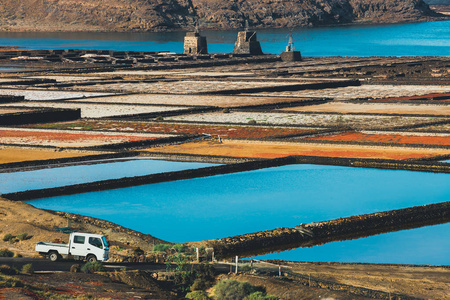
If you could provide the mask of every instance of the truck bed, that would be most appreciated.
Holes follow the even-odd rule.
[[[54,250],[58,251],[59,254],[68,254],[69,252],[69,246],[68,244],[52,243],[42,242],[38,242],[36,245],[35,250],[38,252],[44,253],[48,253],[49,251]]]
[[[43,242],[39,242],[35,245],[53,246],[52,247],[54,246],[59,247],[63,247],[68,248],[69,246],[68,244],[54,243]]]

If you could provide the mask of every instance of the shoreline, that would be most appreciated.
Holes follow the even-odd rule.
[[[328,28],[357,27],[365,27],[385,25],[387,26],[392,25],[399,25],[446,21],[450,21],[450,15],[442,14],[442,17],[426,17],[420,19],[409,21],[404,20],[396,22],[375,22],[365,21],[348,23],[315,25],[305,26],[286,27],[276,26],[257,26],[250,28],[253,30],[272,30],[270,29],[279,30],[289,28],[290,30],[294,30]],[[192,28],[166,28],[143,31],[123,30],[87,30],[83,29],[75,30],[48,30],[51,28],[45,28],[39,29],[35,28],[25,29],[16,29],[0,27],[0,34],[3,33],[106,33],[134,33],[139,34],[173,32],[187,32],[192,30]],[[201,32],[239,31],[244,29],[241,27],[219,28],[215,27],[200,27]]]

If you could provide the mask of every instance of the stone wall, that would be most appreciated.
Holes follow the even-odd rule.
[[[204,177],[222,174],[236,173],[240,172],[280,166],[292,164],[307,164],[330,165],[369,168],[418,171],[444,173],[450,173],[450,164],[423,161],[405,162],[400,162],[395,160],[373,159],[359,159],[339,158],[296,156],[290,156],[286,157],[273,159],[262,159],[239,163],[195,169],[163,173],[93,182],[54,188],[43,189],[4,194],[1,196],[10,200],[22,201],[57,196],[121,188],[148,184],[178,180]],[[208,159],[206,156],[203,160],[208,163]],[[224,160],[230,159],[224,156]],[[217,161],[219,157],[213,158]]]
[[[235,236],[211,241],[207,243],[208,247],[214,248],[215,256],[219,258],[230,258],[236,256],[255,256],[273,252],[287,250],[300,247],[309,247],[335,241],[350,240],[364,237],[372,235],[394,231],[450,222],[450,202],[439,203],[402,209],[349,217],[328,221],[306,224],[302,224],[293,228],[279,228],[272,230]]]
[[[18,125],[25,124],[44,123],[76,120],[81,118],[81,109],[66,109],[46,108],[44,109],[39,109],[31,111],[19,112],[17,113],[0,115],[0,125]]]

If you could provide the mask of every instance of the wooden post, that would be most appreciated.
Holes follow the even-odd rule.
[[[197,260],[199,263],[199,249],[197,246],[196,249]]]
[[[238,256],[236,256],[236,265],[235,272],[237,275],[238,271]]]
[[[391,297],[392,284],[392,280],[389,280],[389,300],[393,299]]]

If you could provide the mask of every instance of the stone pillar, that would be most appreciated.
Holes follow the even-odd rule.
[[[207,44],[206,37],[201,36],[198,32],[187,32],[185,37],[184,40],[184,53],[193,55],[198,54],[206,54],[208,53],[207,48]]]
[[[280,56],[281,60],[284,61],[301,61],[302,59],[300,51],[296,51],[294,50],[293,39],[292,34],[290,34],[289,43],[288,41],[288,46],[286,47],[286,51],[282,52]]]
[[[260,44],[257,40],[256,36],[256,32],[252,31],[240,31],[242,32],[238,32],[238,36],[234,47],[233,53],[238,54],[263,55]]]
[[[302,57],[300,51],[285,51],[281,53],[280,57],[282,61],[301,61],[302,59]]]

